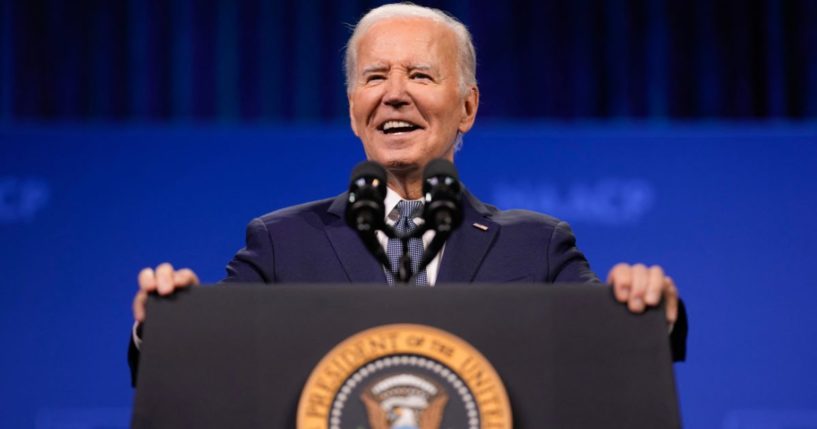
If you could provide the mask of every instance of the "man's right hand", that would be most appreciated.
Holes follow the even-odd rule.
[[[134,319],[138,322],[144,322],[145,318],[145,308],[149,293],[156,292],[161,295],[170,295],[176,290],[182,288],[199,285],[199,280],[196,274],[191,270],[186,268],[175,270],[170,263],[162,263],[154,269],[150,268],[145,268],[141,270],[138,276],[138,281],[139,289],[134,298],[133,305],[133,311]]]

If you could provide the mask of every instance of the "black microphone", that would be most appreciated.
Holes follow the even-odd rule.
[[[434,258],[452,232],[461,224],[463,219],[462,200],[462,189],[456,168],[451,162],[445,159],[439,158],[431,161],[426,165],[423,175],[424,215],[424,230],[432,229],[437,232],[425,251],[417,272],[421,272]]]
[[[462,204],[461,199],[462,189],[456,168],[450,161],[442,158],[431,160],[427,165],[423,174],[423,193],[425,201],[424,210],[424,217],[427,228],[433,229],[439,233],[450,233],[462,223]]]
[[[347,224],[357,232],[366,247],[380,263],[390,268],[390,263],[387,256],[374,233],[379,229],[391,237],[393,233],[385,223],[385,206],[384,201],[386,194],[387,172],[380,164],[370,161],[365,161],[358,164],[352,171],[345,215]]]

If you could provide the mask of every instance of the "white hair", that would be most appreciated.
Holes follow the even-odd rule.
[[[458,52],[459,84],[462,93],[467,94],[469,85],[476,85],[476,55],[470,32],[460,21],[440,10],[416,5],[409,2],[402,3],[388,4],[373,9],[363,16],[354,27],[354,31],[348,41],[346,47],[344,64],[345,68],[347,92],[351,92],[354,80],[358,50],[358,40],[375,24],[381,21],[398,18],[415,18],[428,19],[442,24],[448,27],[456,35]]]

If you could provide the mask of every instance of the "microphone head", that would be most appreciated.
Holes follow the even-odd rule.
[[[456,169],[452,163],[445,159],[439,158],[431,161],[425,167],[423,175],[424,217],[429,226],[440,232],[450,232],[459,226],[462,221],[463,215],[462,209],[461,186]]]
[[[456,168],[453,163],[446,159],[442,158],[437,158],[430,161],[426,166],[423,173],[423,180],[425,181],[430,178],[436,176],[446,176],[451,177],[457,181],[459,181],[458,173]]]
[[[429,162],[426,166],[423,173],[423,191],[424,197],[427,203],[440,198],[451,200],[459,200],[461,189],[458,173],[452,162],[442,158],[437,158]]]
[[[366,179],[372,185],[385,193],[387,178],[387,173],[384,167],[376,162],[370,161],[364,161],[357,164],[352,171],[350,178],[351,187],[354,187],[356,182],[362,178]]]
[[[385,214],[384,200],[386,195],[387,172],[378,162],[365,161],[358,164],[353,170],[351,176],[346,211],[346,221],[351,227],[360,232],[367,231],[372,233],[384,222]]]

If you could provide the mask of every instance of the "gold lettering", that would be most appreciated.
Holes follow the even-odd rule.
[[[329,364],[325,366],[324,374],[331,379],[334,384],[339,383],[344,377],[343,368],[338,369],[337,363],[333,359]],[[333,363],[334,365],[337,368],[333,368]]]
[[[510,417],[504,390],[491,365],[482,358],[476,350],[445,335],[434,334],[435,330],[426,328],[412,329],[412,325],[391,325],[363,332],[348,339],[335,348],[327,357],[320,369],[316,369],[301,399],[301,406],[298,411],[298,419],[304,423],[304,427],[315,429],[323,427],[328,418],[334,398],[343,382],[353,373],[374,360],[397,353],[416,354],[439,360],[452,369],[464,381],[479,405],[481,425],[482,429],[508,429]]]
[[[487,399],[481,399],[480,397],[479,404],[482,406],[486,406],[490,404],[499,404],[500,402],[499,397],[498,397],[495,392],[494,395],[493,395]]]
[[[336,357],[332,359],[331,364],[335,366],[340,374],[344,374],[348,372],[347,368],[346,367],[343,363],[339,361],[337,357]]]
[[[335,390],[332,386],[328,385],[323,379],[319,378],[314,383],[315,387],[323,390],[330,394],[334,394]]]
[[[431,344],[431,349],[440,353],[444,355],[449,358],[453,356],[454,350],[453,348],[434,339]]]
[[[388,348],[386,343],[386,339],[381,337],[370,337],[367,342],[368,348],[373,352],[371,353],[377,354],[385,352]]]
[[[483,423],[482,427],[502,427],[502,422],[504,415],[500,408],[496,408],[489,410],[481,410],[482,422]],[[490,421],[492,420],[500,420],[498,421]]]
[[[472,356],[468,356],[463,362],[460,369],[462,374],[464,374],[464,375],[472,369],[468,366],[475,367],[476,365],[477,364],[473,362],[474,360]]]
[[[358,367],[361,362],[365,359],[365,355],[359,342],[351,347],[340,351],[339,356],[342,361],[349,367],[354,368]]]
[[[483,390],[483,388],[488,386],[490,382],[490,378],[485,376],[482,368],[475,368],[468,376],[469,381],[471,381],[470,385],[474,391]]]
[[[488,383],[485,387],[475,392],[475,396],[480,397],[487,394],[491,393],[495,388],[496,387],[492,383]]]
[[[417,348],[422,347],[425,341],[425,337],[423,336],[415,335],[411,335],[406,338],[406,342],[409,347],[412,347]]]
[[[381,335],[376,337],[368,337],[366,344],[368,347],[368,353],[365,353],[370,360],[393,352],[397,346],[396,342],[397,332],[390,332],[385,335]]]
[[[325,396],[313,393],[309,397],[308,401],[306,414],[311,417],[326,418],[327,414],[326,412],[329,406],[328,400]]]

